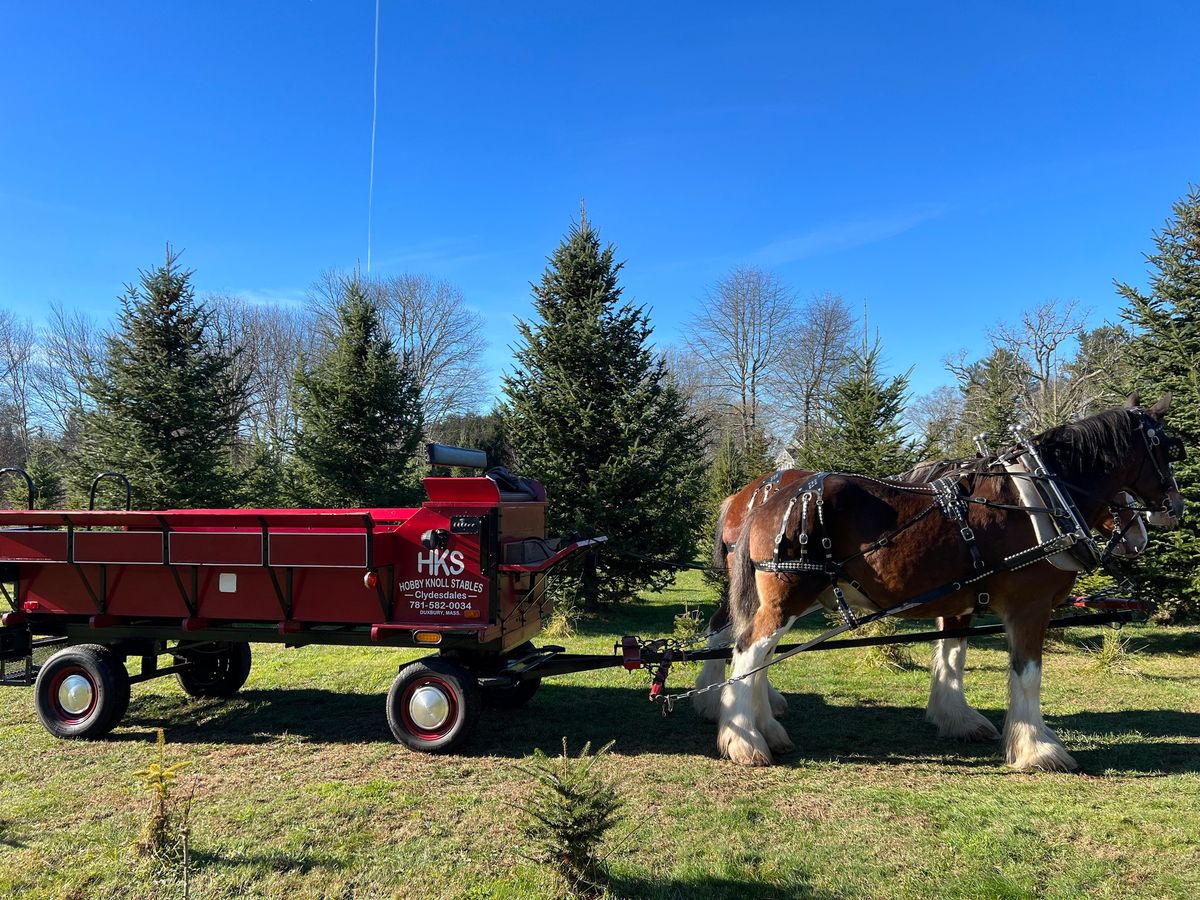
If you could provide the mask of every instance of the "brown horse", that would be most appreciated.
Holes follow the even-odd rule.
[[[966,703],[963,685],[967,638],[938,640],[933,643],[930,695],[925,718],[937,727],[939,737],[973,740],[999,739],[1000,735],[993,724]],[[775,492],[794,490],[816,473],[810,470],[784,469],[762,475],[722,502],[715,531],[712,567],[719,570],[727,569],[729,549],[737,542],[750,511]],[[1113,555],[1130,559],[1142,553],[1148,541],[1144,520],[1131,496],[1122,491],[1109,503],[1108,512],[1097,529],[1108,541]],[[928,460],[889,479],[910,483],[925,483],[954,471],[978,464],[976,459]],[[708,648],[727,647],[730,621],[727,597],[722,596],[708,626]],[[705,720],[717,722],[720,708],[720,695],[711,689],[693,696],[693,708]],[[726,661],[712,658],[705,662],[694,686],[701,689],[725,681]],[[773,715],[777,718],[787,713],[787,699],[767,681],[768,701]],[[938,620],[937,629],[969,627],[972,615]]]
[[[957,617],[985,603],[1005,621],[1010,651],[1010,702],[1004,734],[1006,757],[1015,768],[1070,769],[1076,765],[1040,716],[1041,648],[1051,609],[1067,599],[1076,574],[1051,564],[1063,543],[1046,544],[1023,509],[1020,478],[1059,488],[1074,504],[1082,521],[1072,526],[1075,536],[1105,518],[1109,499],[1124,489],[1156,509],[1151,524],[1176,525],[1184,506],[1169,465],[1183,445],[1163,427],[1169,396],[1144,413],[1135,403],[1044,432],[1028,448],[1004,456],[1010,466],[1034,458],[1022,476],[991,465],[958,475],[941,489],[829,473],[820,485],[804,484],[806,498],[801,504],[798,489],[777,490],[749,511],[730,561],[730,593],[734,635],[733,678],[721,697],[719,746],[723,754],[746,765],[770,764],[773,752],[792,749],[787,733],[771,715],[761,670],[788,627],[832,592],[844,591],[848,602],[862,610],[889,610],[922,600],[897,611],[906,617]]]

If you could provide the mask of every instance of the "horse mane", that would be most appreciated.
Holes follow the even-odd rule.
[[[1056,473],[1067,475],[1083,475],[1098,469],[1118,469],[1128,458],[1133,446],[1134,429],[1128,411],[1121,408],[1113,408],[1071,423],[1051,428],[1036,437],[1035,441]]]

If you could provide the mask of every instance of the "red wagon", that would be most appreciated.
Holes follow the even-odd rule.
[[[0,627],[0,675],[6,684],[34,684],[37,713],[48,730],[61,737],[97,737],[117,726],[127,708],[131,684],[174,673],[187,693],[202,697],[231,697],[249,675],[253,642],[432,648],[437,654],[402,667],[387,696],[387,720],[396,738],[416,750],[446,750],[467,736],[485,699],[497,706],[519,706],[535,693],[540,679],[531,672],[547,658],[530,643],[551,611],[546,576],[605,539],[546,540],[544,491],[538,483],[492,469],[485,477],[426,478],[427,501],[415,509],[240,509],[139,511],[0,511],[0,589],[11,608]],[[431,444],[432,462],[483,468],[485,454]],[[141,660],[138,674],[128,674],[126,661]]]

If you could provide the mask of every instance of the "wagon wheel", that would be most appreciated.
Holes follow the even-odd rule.
[[[396,739],[411,749],[426,752],[446,752],[464,741],[478,720],[481,707],[481,697],[475,676],[465,667],[440,657],[432,657],[409,664],[401,670],[389,690],[386,708],[388,724]]]
[[[541,678],[532,678],[513,682],[508,685],[487,685],[481,687],[485,703],[490,706],[502,709],[514,709],[522,707],[529,702],[539,689],[541,682]],[[536,652],[536,648],[532,642],[525,642],[511,651],[507,656],[519,657]]]
[[[177,679],[183,690],[193,698],[230,698],[245,684],[251,669],[251,652],[248,642],[213,642],[175,650],[189,662],[188,667],[177,673]]]
[[[95,738],[103,736],[115,726],[128,707],[130,692],[129,677],[123,664],[109,648],[95,644],[83,644],[59,650],[41,667],[35,685],[35,703],[40,720],[49,733],[62,738]]]

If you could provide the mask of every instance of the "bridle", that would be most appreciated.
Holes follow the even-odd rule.
[[[1178,435],[1166,429],[1165,425],[1157,423],[1141,409],[1134,408],[1128,411],[1138,417],[1137,431],[1142,435],[1146,453],[1134,481],[1139,481],[1148,459],[1153,467],[1163,496],[1161,510],[1150,510],[1154,512],[1161,511],[1172,518],[1176,518],[1170,510],[1169,497],[1171,492],[1180,493],[1172,465],[1172,461],[1185,459],[1186,450],[1182,440]],[[1157,450],[1161,447],[1166,458],[1165,469],[1159,462]]]

